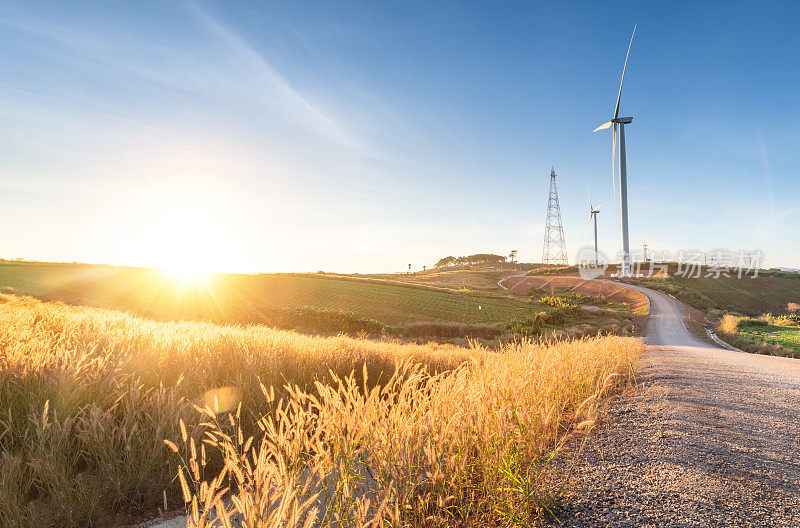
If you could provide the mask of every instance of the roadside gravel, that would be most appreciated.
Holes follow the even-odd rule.
[[[577,483],[563,507],[555,512],[563,526],[698,527],[800,527],[800,361],[719,349],[694,338],[685,327],[677,302],[665,295],[641,288],[651,299],[651,317],[647,332],[648,350],[640,362],[636,387],[610,401],[608,419],[584,445],[568,450],[557,467]]]

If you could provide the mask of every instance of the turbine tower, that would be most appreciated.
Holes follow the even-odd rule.
[[[542,267],[547,268],[553,266],[567,266],[568,262],[566,248],[556,184],[556,174],[553,168],[551,168],[550,179],[550,188],[548,202],[542,262]]]
[[[589,225],[591,225],[593,219],[594,221],[594,245],[595,265],[599,267],[599,259],[597,233],[597,219],[596,215],[600,212],[599,210],[600,204],[596,208],[591,204],[591,199],[587,191],[587,195],[589,200],[590,213],[589,220]],[[587,231],[589,226],[587,224]]]
[[[620,152],[619,156],[621,217],[623,246],[623,266],[622,275],[626,277],[630,276],[630,250],[628,226],[627,174],[624,125],[632,122],[633,117],[619,117],[622,88],[628,59],[633,38],[635,34],[636,26],[634,27],[624,65],[617,99],[612,120],[596,128],[594,132],[609,128],[613,123],[612,142],[612,185],[616,186],[615,169],[615,162],[617,138],[617,130],[619,126],[619,134]]]

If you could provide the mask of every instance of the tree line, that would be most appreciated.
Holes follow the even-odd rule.
[[[474,254],[474,255],[455,257],[449,256],[442,258],[435,263],[436,268],[455,266],[477,265],[496,266],[507,261],[507,257],[494,254]]]

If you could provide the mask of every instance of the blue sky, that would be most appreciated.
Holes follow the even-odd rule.
[[[544,3],[379,2],[345,3],[180,1],[176,2],[5,2],[0,5],[0,234],[3,257],[173,266],[196,264],[220,271],[393,271],[433,264],[440,256],[518,250],[522,261],[540,260],[550,166],[556,167],[569,256],[588,243],[586,193],[603,206],[599,219],[601,249],[612,255],[620,249],[619,208],[611,189],[610,133],[591,131],[611,116],[631,28],[639,24],[627,71],[622,109],[635,120],[627,130],[631,239],[637,249],[644,240],[657,251],[722,248],[763,250],[769,265],[800,267],[798,176],[800,165],[800,87],[798,9],[793,3],[673,3],[616,2]]]

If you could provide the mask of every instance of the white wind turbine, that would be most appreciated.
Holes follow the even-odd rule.
[[[596,215],[600,212],[599,209],[602,205],[598,205],[596,208],[592,205],[590,196],[587,191],[587,195],[589,200],[590,212],[589,221],[589,225],[587,225],[587,231],[593,220],[594,220],[594,244],[595,266],[599,266],[599,255],[598,251],[597,230],[597,219]]]
[[[624,65],[617,99],[612,120],[597,127],[594,132],[608,128],[613,125],[612,140],[612,183],[615,192],[615,170],[617,135],[617,127],[619,126],[620,153],[619,157],[620,177],[620,193],[623,248],[623,276],[630,276],[630,254],[628,224],[627,181],[626,166],[626,158],[624,125],[632,122],[633,117],[619,117],[622,87],[629,54],[636,28],[635,25],[630,41]]]

